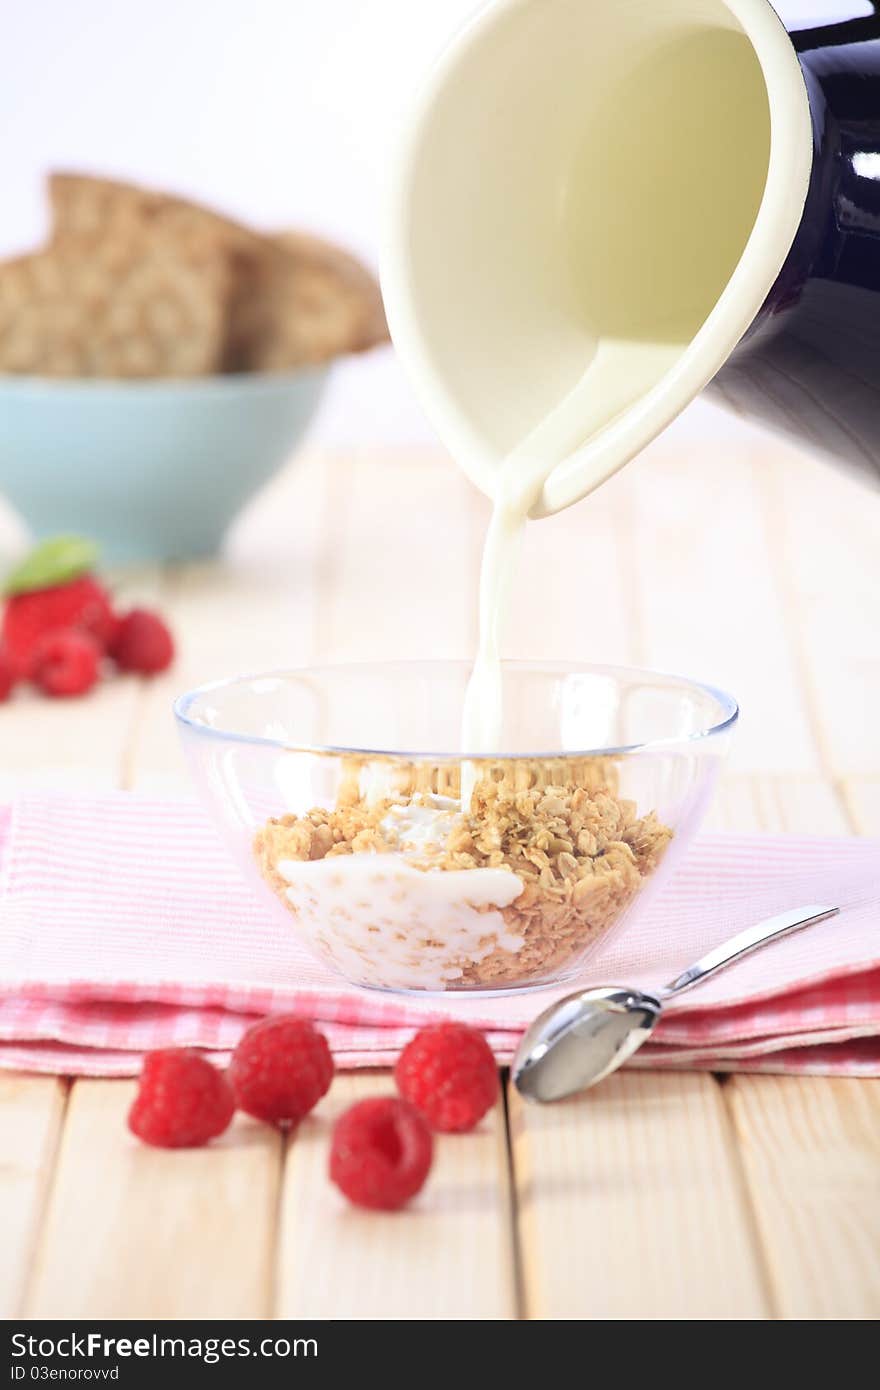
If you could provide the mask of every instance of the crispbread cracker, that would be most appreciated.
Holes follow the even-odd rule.
[[[197,248],[207,243],[220,245],[230,257],[234,278],[224,365],[231,370],[284,370],[327,361],[343,353],[360,351],[387,340],[388,334],[379,287],[373,275],[354,257],[316,236],[292,232],[264,238],[230,219],[180,198],[121,183],[66,172],[50,176],[50,194],[57,236],[120,235],[134,220]]]
[[[131,184],[74,173],[52,173],[48,179],[55,243],[69,245],[88,237],[110,249],[126,243],[134,234],[150,243],[160,242],[197,260],[220,257],[227,267],[228,283],[224,303],[223,339],[212,371],[228,371],[248,368],[238,340],[237,309],[244,288],[263,276],[265,263],[284,259],[269,241],[230,219],[184,199]]]
[[[227,371],[278,371],[326,361],[342,353],[362,350],[388,338],[381,298],[375,279],[355,258],[315,237],[295,233],[265,237],[211,210],[172,195],[79,173],[54,173],[48,179],[53,218],[52,240],[46,250],[0,265],[0,371],[79,376],[195,376]]]
[[[300,361],[324,361],[342,353],[363,351],[387,341],[389,337],[381,294],[376,279],[358,259],[332,244],[312,235],[290,232],[275,237],[276,243],[287,252],[293,264],[277,286],[278,299],[273,333],[262,346],[258,365],[267,369],[295,365]]]
[[[372,274],[354,257],[317,237],[287,232],[271,239],[272,255],[238,261],[237,287],[231,312],[229,362],[232,370],[281,371],[327,362],[340,355],[366,350],[389,339],[379,286]]]
[[[96,240],[109,241],[130,236],[135,229],[140,233],[166,237],[191,252],[197,252],[207,246],[219,246],[228,253],[237,251],[255,256],[265,255],[271,243],[245,227],[211,210],[177,196],[142,188],[136,185],[81,174],[56,172],[49,175],[49,194],[53,217],[53,240],[87,237]]]
[[[70,377],[192,377],[219,371],[225,343],[226,308],[231,281],[225,257],[219,251],[207,249],[196,258],[161,243],[151,244],[135,236],[108,246],[78,239],[0,265],[0,371]]]

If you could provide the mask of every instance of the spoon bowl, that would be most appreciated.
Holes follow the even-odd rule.
[[[600,986],[585,990],[549,1007],[532,1024],[523,1036],[513,1064],[513,1079],[518,1091],[528,1099],[549,1102],[592,1086],[625,1062],[649,1036],[662,1012],[659,999],[640,991],[617,986]]]

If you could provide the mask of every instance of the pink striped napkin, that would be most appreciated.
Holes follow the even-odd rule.
[[[123,1075],[137,1071],[143,1051],[157,1046],[190,1044],[227,1054],[248,1022],[269,1011],[298,1009],[321,1021],[342,1066],[380,1065],[391,1061],[414,1027],[429,1019],[458,1017],[484,1029],[499,1058],[509,1058],[523,1027],[552,999],[574,987],[487,999],[459,996],[421,1000],[353,988],[298,948],[291,926],[242,879],[198,807],[117,793],[91,798],[27,796],[0,817],[0,1066],[72,1074]],[[642,1066],[880,1074],[880,841],[728,835],[700,839],[664,891],[590,962],[584,981],[656,986],[711,946],[763,916],[810,901],[840,904],[841,914],[740,963],[674,1005],[636,1061]]]

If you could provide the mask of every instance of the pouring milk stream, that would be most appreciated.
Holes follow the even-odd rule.
[[[462,752],[493,753],[502,751],[503,709],[501,647],[519,546],[525,526],[551,472],[570,452],[572,436],[582,433],[585,421],[593,421],[592,433],[606,423],[609,410],[616,410],[622,393],[644,390],[662,375],[670,349],[658,344],[651,353],[644,346],[620,343],[605,355],[613,373],[600,373],[586,372],[580,382],[528,437],[504,460],[497,472],[492,513],[484,543],[480,575],[478,648],[465,699],[461,735]],[[477,773],[472,763],[464,763],[462,770],[462,807],[467,810]],[[601,457],[585,490],[590,491],[605,478],[607,466]]]
[[[458,464],[494,503],[481,568],[478,651],[464,707],[462,753],[500,752],[502,729],[500,645],[517,544],[527,520],[551,514],[586,496],[660,432],[717,372],[763,305],[797,230],[810,173],[812,134],[802,75],[791,42],[766,0],[665,0],[663,7],[603,0],[492,0],[451,44],[434,69],[410,120],[392,191],[382,270],[383,290],[393,341],[433,425]],[[469,804],[473,766],[463,768],[463,802]]]

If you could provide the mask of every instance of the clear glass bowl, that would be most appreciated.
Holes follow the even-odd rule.
[[[524,662],[504,663],[504,755],[474,756],[460,747],[460,722],[469,664],[427,661],[328,666],[243,677],[206,686],[180,697],[174,708],[195,782],[226,843],[297,940],[356,985],[404,991],[492,991],[547,986],[577,975],[587,955],[657,889],[699,826],[737,717],[736,702],[718,690],[685,679],[627,668]],[[468,805],[461,809],[462,778]]]

